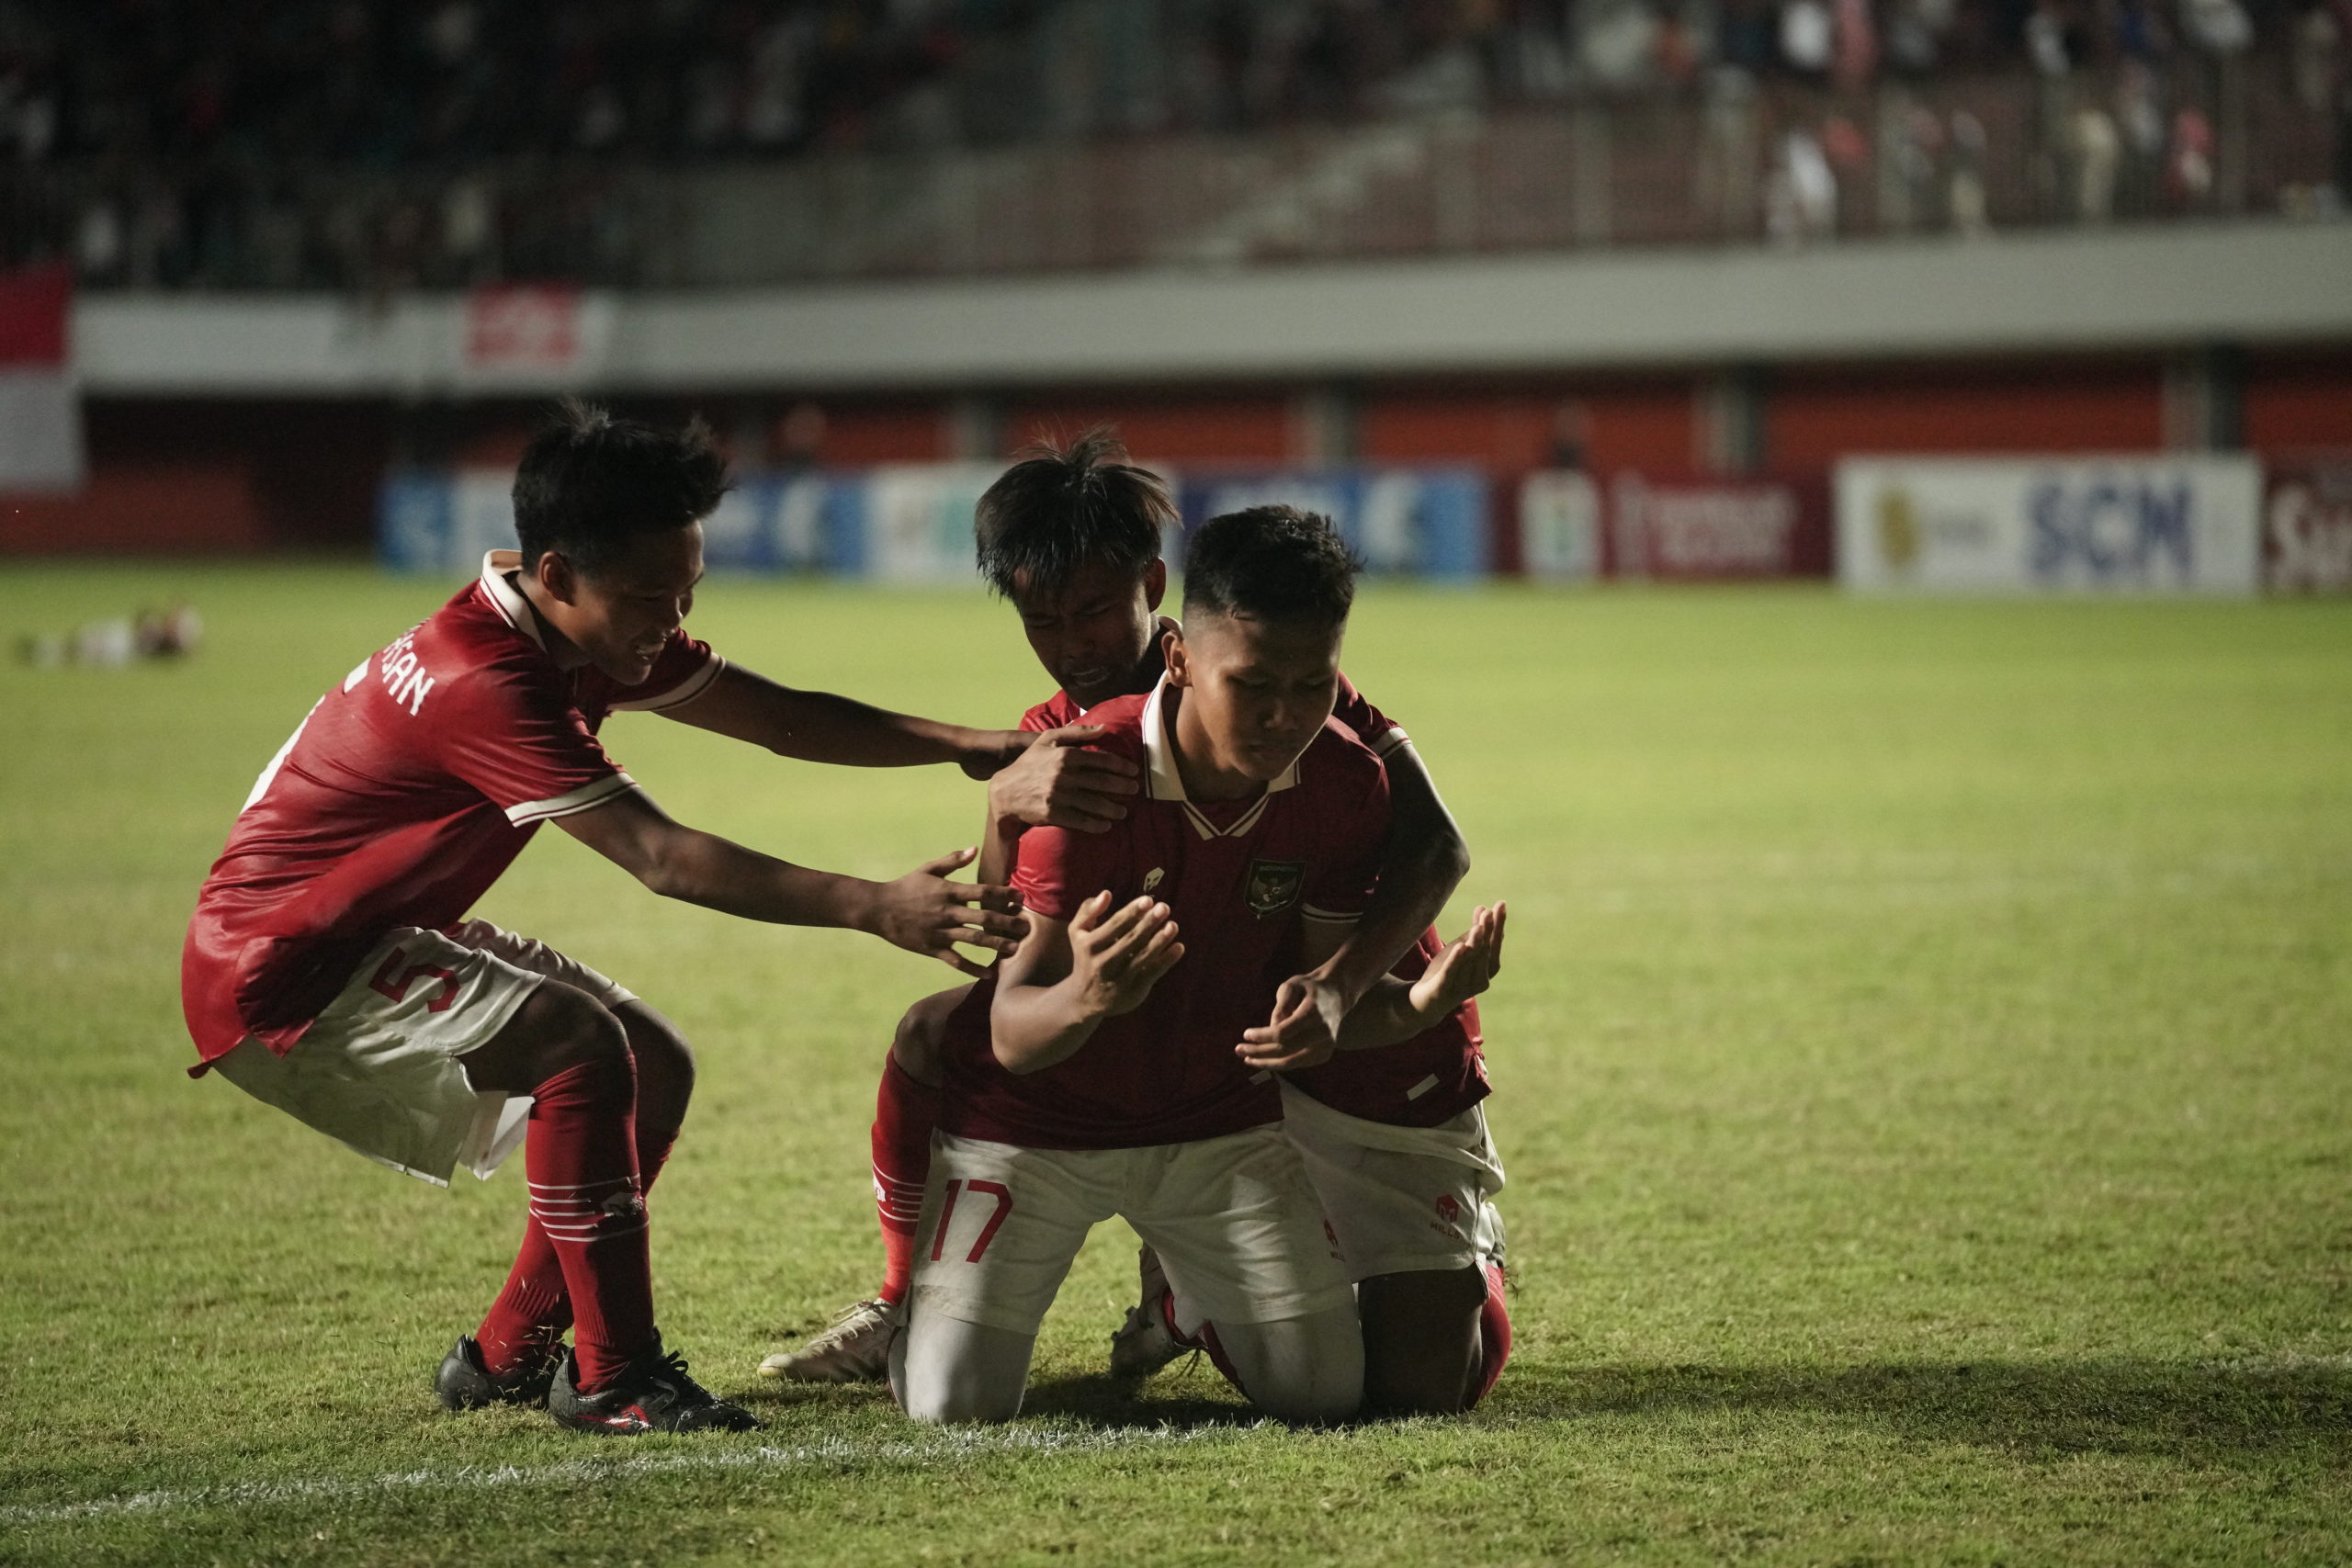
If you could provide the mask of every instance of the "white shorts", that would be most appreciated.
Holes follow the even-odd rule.
[[[1091,1227],[1122,1215],[1158,1253],[1187,1317],[1238,1324],[1286,1322],[1352,1304],[1351,1287],[1295,1149],[1275,1123],[1191,1143],[1114,1150],[1042,1150],[937,1134],[918,1240],[911,1298],[913,1309],[1034,1337]]]
[[[1376,1123],[1341,1112],[1283,1083],[1284,1127],[1300,1156],[1342,1250],[1351,1280],[1357,1281],[1390,1273],[1448,1270],[1482,1265],[1500,1253],[1501,1228],[1491,1201],[1504,1184],[1503,1169],[1477,1105],[1434,1127],[1416,1128]]]
[[[250,1036],[213,1065],[242,1089],[372,1158],[440,1186],[460,1163],[484,1179],[521,1144],[530,1098],[473,1089],[457,1058],[490,1042],[544,978],[560,979],[611,1008],[634,999],[630,992],[544,943],[471,919],[447,932],[397,928],[374,948],[291,1052],[281,1057]]]

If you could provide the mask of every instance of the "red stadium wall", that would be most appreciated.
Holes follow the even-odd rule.
[[[2061,453],[2156,450],[2165,446],[2164,377],[2162,364],[2152,360],[2052,365],[1996,364],[1967,367],[1804,368],[1779,372],[1766,395],[1767,462],[1780,469],[1826,468],[1843,455],[1865,453]]]
[[[204,402],[172,400],[89,400],[84,409],[90,482],[73,497],[0,497],[0,552],[21,554],[230,553],[288,547],[366,548],[372,539],[377,490],[392,450],[388,412],[382,404],[277,400]]]
[[[1113,425],[1136,457],[1171,463],[1233,462],[1280,463],[1298,457],[1300,445],[1292,401],[1278,392],[1255,391],[1240,393],[1209,392],[1156,398],[1114,393],[1085,393],[1015,399],[1005,407],[1002,426],[1004,454],[1009,455],[1032,440],[1071,437],[1095,425]]]
[[[2242,411],[2244,436],[2248,448],[2268,455],[2326,449],[2352,451],[2352,354],[2338,353],[2330,355],[2277,355],[2256,356],[2247,365]]]
[[[105,400],[86,403],[90,483],[79,497],[0,497],[0,553],[127,554],[369,547],[380,476],[394,460],[480,467],[511,465],[545,413],[545,400],[517,399],[401,408],[384,401]],[[1775,369],[1763,381],[1763,464],[1775,474],[1820,473],[1845,453],[2158,450],[2165,444],[2165,362],[2147,355],[1959,365],[1807,367]],[[698,409],[730,446],[773,462],[797,450],[826,467],[944,460],[978,438],[1007,453],[1037,435],[1113,423],[1137,455],[1182,465],[1298,462],[1313,456],[1312,405],[1290,387],[1159,390],[1071,389],[1018,394],[992,405],[992,427],[959,431],[957,406],[946,397],[751,395],[619,400],[623,411],[671,419]],[[1428,379],[1366,386],[1350,394],[1355,457],[1373,463],[1476,463],[1495,474],[1500,513],[1514,507],[1517,477],[1579,448],[1585,468],[1604,478],[1628,469],[1661,480],[1703,470],[1702,375]],[[2269,458],[2352,449],[2352,350],[2250,354],[2245,361],[2240,418],[2246,447]],[[1498,517],[1498,567],[1515,567],[1517,530]]]

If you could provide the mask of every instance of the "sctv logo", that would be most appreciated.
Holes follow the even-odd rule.
[[[2087,579],[2095,582],[2141,583],[2162,575],[2183,583],[2195,581],[2195,485],[2178,474],[2138,477],[2108,475],[2042,479],[2030,487],[2025,502],[2030,525],[2029,564],[2031,574],[2042,581]]]

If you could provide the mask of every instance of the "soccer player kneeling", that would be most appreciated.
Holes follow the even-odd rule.
[[[1304,1422],[1352,1416],[1363,1397],[1364,1349],[1347,1271],[1291,1139],[1272,1076],[1239,1061],[1235,1046],[1272,1013],[1277,982],[1330,955],[1369,898],[1390,822],[1387,783],[1378,757],[1329,719],[1355,565],[1327,522],[1283,508],[1261,508],[1212,520],[1188,549],[1184,628],[1170,635],[1166,678],[1150,694],[1106,701],[1085,716],[1105,731],[1097,745],[1136,764],[1147,787],[1128,818],[1098,835],[1039,827],[1022,836],[1012,884],[1030,919],[1020,947],[957,1007],[946,1026],[944,1107],[923,1203],[908,1325],[891,1350],[891,1382],[904,1409],[921,1420],[1004,1419],[1020,1410],[1036,1330],[1091,1225],[1122,1214],[1160,1258],[1184,1318],[1176,1330],[1208,1345],[1247,1396],[1273,1416]],[[1342,1045],[1408,1039],[1457,1007],[1489,972],[1500,930],[1488,919],[1412,985],[1385,980],[1349,1017]]]

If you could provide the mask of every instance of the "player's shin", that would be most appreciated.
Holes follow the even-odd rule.
[[[942,1091],[913,1077],[894,1056],[888,1060],[877,1095],[871,1145],[877,1218],[885,1250],[887,1270],[877,1297],[894,1306],[902,1302],[911,1280],[915,1238],[930,1168],[932,1141],[942,1110]]]
[[[535,1211],[527,1217],[524,1240],[506,1281],[475,1334],[486,1372],[494,1379],[506,1379],[551,1362],[565,1334],[572,1328],[573,1312],[555,1248]],[[679,1129],[639,1126],[636,1134],[639,1194],[648,1198],[674,1145]]]
[[[1475,1407],[1495,1387],[1510,1358],[1512,1339],[1511,1326],[1505,1297],[1506,1276],[1502,1266],[1490,1260],[1482,1265],[1488,1290],[1479,1315],[1480,1347],[1479,1360],[1472,1374],[1464,1409]]]
[[[576,1321],[575,1344],[581,1390],[591,1393],[655,1343],[645,1214],[634,1137],[635,1076],[626,1053],[594,1056],[537,1085],[525,1146],[532,1215],[556,1256]]]

